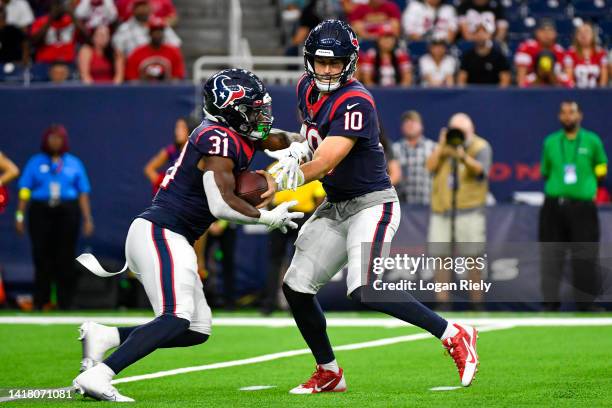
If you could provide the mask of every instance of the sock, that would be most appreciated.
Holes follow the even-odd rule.
[[[339,373],[339,367],[336,360],[335,359],[329,363],[323,364],[320,366],[326,370],[332,371],[337,374]]]
[[[447,326],[444,332],[440,338],[443,341],[454,336],[459,333],[459,330],[455,327],[453,323],[449,322],[447,322]]]
[[[190,321],[171,315],[163,315],[146,324],[139,326],[133,329],[127,338],[104,362],[109,367],[117,374],[125,368],[149,354],[158,348],[163,344],[171,340],[188,329]]]
[[[181,333],[175,337],[158,346],[158,348],[163,348],[186,347],[197,345],[206,342],[209,337],[209,335],[191,330],[187,330],[183,333]],[[140,326],[134,326],[130,327],[117,327],[120,340],[119,344],[123,344],[132,332]]]
[[[396,296],[402,296],[402,302],[392,301],[394,302],[364,302],[362,293],[364,286],[358,288],[350,294],[351,299],[358,302],[369,309],[376,310],[417,326],[429,332],[437,338],[441,338],[448,324],[446,320],[418,301],[412,295],[407,292],[397,292]]]
[[[322,310],[317,300],[314,295],[297,292],[284,283],[282,289],[290,307],[295,321],[302,335],[312,352],[317,363],[321,365],[329,363],[335,360],[334,354],[326,332],[326,321]]]

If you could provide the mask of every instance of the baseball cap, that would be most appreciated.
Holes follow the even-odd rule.
[[[166,26],[166,24],[164,20],[160,18],[156,17],[151,17],[148,22],[148,26],[150,30],[160,29],[163,30]]]
[[[549,18],[543,18],[538,21],[536,28],[536,29],[540,29],[551,28],[556,31],[556,26],[554,20],[553,20]]]

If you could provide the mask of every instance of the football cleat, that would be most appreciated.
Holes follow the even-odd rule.
[[[105,352],[110,349],[118,346],[118,334],[115,328],[102,325],[91,321],[89,321],[82,324],[79,329],[79,335],[78,340],[82,341],[82,356],[80,372],[84,372],[99,363],[104,357]]]
[[[478,369],[479,361],[476,349],[476,342],[479,334],[475,328],[466,325],[454,324],[459,332],[454,336],[447,339],[442,342],[449,354],[453,359],[458,370],[462,385],[465,387],[469,386],[472,382]]]
[[[308,381],[290,390],[290,394],[311,394],[325,392],[344,392],[347,388],[342,368],[340,368],[338,374],[330,370],[325,370],[321,365],[317,365],[316,370]]]
[[[122,395],[116,388],[111,385],[111,380],[115,373],[105,364],[101,363],[82,373],[73,380],[73,386],[76,392],[82,395],[91,397],[97,400],[116,402],[134,402],[133,399]]]

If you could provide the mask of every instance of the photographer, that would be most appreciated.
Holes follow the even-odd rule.
[[[431,211],[428,240],[435,252],[434,256],[448,256],[452,255],[477,256],[484,250],[483,245],[486,239],[486,221],[484,209],[488,192],[488,173],[492,160],[492,151],[488,142],[475,133],[474,126],[469,116],[463,113],[457,113],[451,117],[447,128],[441,130],[438,144],[427,160],[427,168],[433,175],[431,203]],[[436,298],[442,308],[449,308],[451,299],[448,292],[438,292]],[[436,282],[451,282],[450,271],[436,271]],[[469,298],[474,302],[480,302],[482,293],[472,291]],[[470,270],[468,279],[480,279],[478,271]],[[449,246],[440,245],[439,243],[459,243],[458,252]]]

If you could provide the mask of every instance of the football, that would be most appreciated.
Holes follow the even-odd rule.
[[[263,200],[260,196],[269,188],[265,177],[255,172],[246,171],[236,175],[235,190],[236,195],[254,206],[259,205]]]

